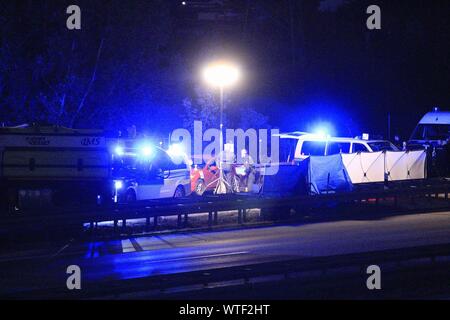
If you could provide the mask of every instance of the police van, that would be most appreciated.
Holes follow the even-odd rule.
[[[167,151],[161,148],[152,144],[144,139],[118,140],[113,152],[112,177],[114,180],[114,202],[123,203],[128,203],[140,200],[145,200],[167,198],[176,198],[186,196],[191,193],[190,168],[187,157],[177,145],[172,145]]]
[[[422,117],[413,132],[408,143],[408,149],[425,148],[427,151],[428,156],[429,171],[432,176],[450,176],[450,147],[449,143],[450,139],[450,111],[440,111],[439,108],[434,108],[433,112],[429,112]]]
[[[434,111],[428,113],[423,116],[414,130],[411,136],[410,140],[410,144],[416,144],[438,146],[443,146],[449,144],[450,134],[450,111],[441,111],[437,108],[435,108]]]

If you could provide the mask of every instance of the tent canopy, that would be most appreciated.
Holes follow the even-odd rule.
[[[340,154],[329,156],[313,156],[309,157],[308,174],[308,179],[310,187],[310,192],[313,194],[347,192],[352,191],[353,187],[344,165]]]

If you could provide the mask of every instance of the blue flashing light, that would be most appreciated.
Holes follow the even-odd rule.
[[[115,154],[119,156],[123,156],[125,152],[124,153],[124,148],[121,146],[116,146],[114,150]]]
[[[145,146],[142,146],[141,150],[141,154],[146,157],[147,157],[151,156],[153,152],[153,148],[152,147],[148,145],[143,145]]]
[[[326,122],[322,122],[317,124],[313,127],[312,133],[316,135],[321,138],[325,139],[326,138],[334,135],[334,129],[332,125]]]
[[[326,138],[327,136],[327,132],[324,130],[320,129],[318,130],[317,130],[313,133],[316,135],[322,138]]]

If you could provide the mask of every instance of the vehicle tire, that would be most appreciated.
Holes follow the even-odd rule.
[[[194,191],[194,194],[198,196],[202,196],[204,192],[206,187],[205,183],[203,179],[199,179],[196,184]]]
[[[172,197],[177,198],[183,197],[185,196],[185,192],[183,186],[181,186],[181,185],[177,187],[174,193],[174,196]]]
[[[136,202],[137,198],[136,199],[136,194],[134,190],[131,189],[127,191],[125,195],[125,199],[124,199],[126,203],[132,203]]]

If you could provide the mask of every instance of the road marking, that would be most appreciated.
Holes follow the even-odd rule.
[[[134,237],[133,237],[129,239],[135,250],[136,251],[143,251],[143,248],[142,247]]]
[[[187,235],[186,236],[194,238],[194,239],[206,242],[210,241],[209,240],[205,238],[191,234],[187,233],[183,233],[183,235]]]
[[[173,248],[174,248],[177,246],[173,244],[159,236],[155,235],[154,238],[156,238],[163,242],[169,246]]]
[[[217,254],[206,255],[200,256],[187,257],[168,259],[156,260],[150,261],[153,262],[169,262],[187,260],[202,259],[206,258],[210,258],[227,256],[240,255],[250,253],[247,251],[239,251],[241,252],[236,252]]]
[[[121,239],[122,247],[122,253],[135,252],[136,250],[133,245],[129,239],[123,239],[122,241]]]
[[[130,238],[121,240],[122,248],[122,253],[135,252],[137,252],[144,251],[144,249],[139,243],[136,238],[132,237]],[[153,236],[153,238],[155,238],[159,240],[165,244],[173,248],[177,247],[168,241],[158,236]]]
[[[59,255],[62,252],[71,245],[74,240],[73,237],[66,245],[59,249],[56,253],[51,256],[52,259]]]

